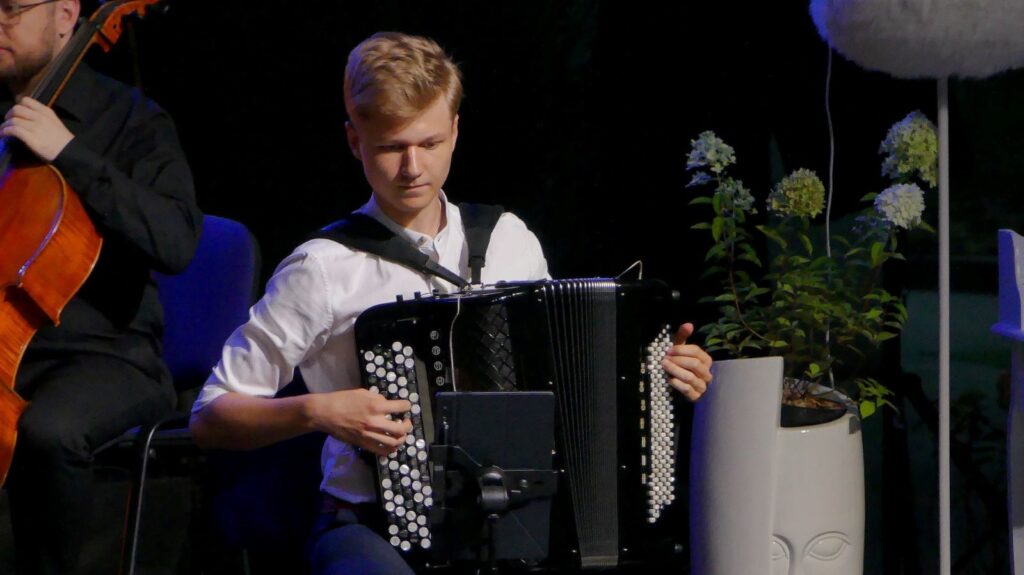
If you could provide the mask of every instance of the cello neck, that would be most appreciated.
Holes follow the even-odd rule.
[[[29,96],[34,99],[51,107],[60,95],[68,81],[80,64],[84,55],[92,45],[98,44],[107,52],[121,35],[121,20],[124,15],[134,13],[143,13],[147,5],[153,4],[157,0],[112,0],[103,3],[88,20],[81,24],[61,51],[48,66],[43,76]]]
[[[67,82],[77,68],[88,48],[92,45],[95,30],[91,20],[80,25],[72,37],[53,61],[49,64],[45,73],[31,93],[30,97],[46,105],[51,107],[59,96]]]

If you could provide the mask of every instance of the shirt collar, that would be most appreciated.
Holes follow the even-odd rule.
[[[375,196],[371,196],[370,200],[357,211],[373,218],[399,236],[405,238],[416,246],[432,246],[435,241],[442,242],[448,235],[448,230],[454,225],[459,225],[461,221],[457,208],[449,202],[443,190],[439,190],[439,198],[442,204],[442,208],[445,212],[446,225],[438,233],[435,237],[405,228],[386,215],[377,202]]]

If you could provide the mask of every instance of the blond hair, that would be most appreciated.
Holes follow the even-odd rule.
[[[461,75],[457,66],[437,43],[428,38],[393,32],[379,32],[360,43],[350,52],[345,70],[344,95],[346,110],[350,118],[368,120],[379,118],[395,121],[411,119],[443,95],[454,118],[462,99]]]

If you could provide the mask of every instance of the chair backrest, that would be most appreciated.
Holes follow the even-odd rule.
[[[203,230],[195,256],[190,264],[182,273],[174,275],[155,274],[165,318],[163,357],[173,376],[175,387],[180,391],[196,388],[204,382],[219,359],[224,343],[232,331],[247,320],[248,310],[258,294],[260,260],[259,249],[255,238],[243,224],[229,219],[207,215],[204,219]]]

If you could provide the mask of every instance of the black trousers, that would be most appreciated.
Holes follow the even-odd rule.
[[[30,403],[20,419],[13,463],[6,485],[9,492],[17,574],[75,574],[91,508],[93,482],[92,463],[94,450],[132,427],[157,419],[173,409],[174,393],[169,382],[159,382],[132,365],[114,357],[94,354],[79,354],[26,362],[20,366],[15,390]]]
[[[312,531],[307,550],[312,575],[413,575],[413,571],[393,546],[372,529],[384,523],[383,512],[377,503],[354,506],[350,505],[322,513]]]

